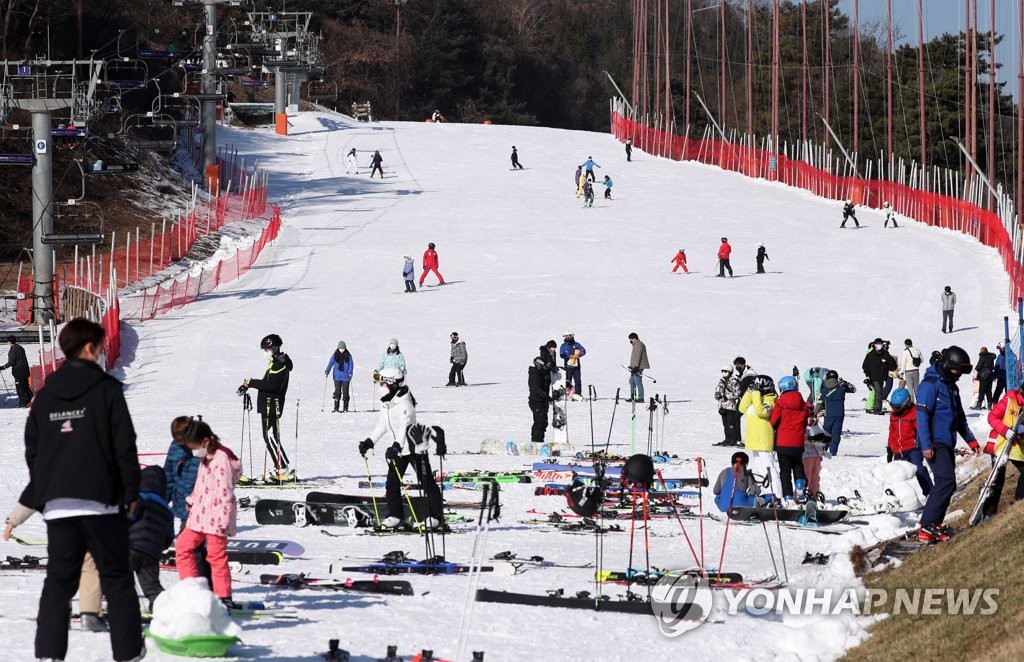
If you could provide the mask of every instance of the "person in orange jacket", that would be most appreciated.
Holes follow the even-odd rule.
[[[890,414],[888,445],[887,453],[889,461],[896,460],[909,462],[915,465],[917,469],[916,477],[921,488],[923,495],[927,497],[931,490],[933,485],[921,452],[917,445],[917,413],[915,405],[908,389],[901,387],[893,391],[890,397],[890,403],[892,410]]]
[[[686,264],[686,260],[685,249],[681,248],[674,258],[670,262],[674,263],[673,273],[676,273],[681,267],[684,273],[688,275],[688,270]]]
[[[422,261],[423,265],[423,270],[418,284],[422,287],[425,279],[429,272],[433,272],[439,281],[438,285],[443,285],[446,283],[438,270],[438,257],[436,252],[434,243],[428,243],[428,249],[424,252]]]
[[[722,237],[720,242],[722,242],[717,254],[719,262],[719,272],[718,277],[724,277],[726,269],[729,273],[729,277],[733,277],[733,271],[730,263],[731,247],[728,241],[727,237]]]
[[[997,458],[1006,443],[1014,444],[1008,453],[1008,459],[1020,474],[1016,487],[1014,497],[1015,502],[1024,499],[1024,452],[1017,431],[1012,429],[1024,407],[1024,393],[1018,389],[1011,389],[996,404],[989,413],[988,420],[992,430],[984,449],[985,453]],[[982,508],[982,513],[986,518],[996,514],[1005,480],[1006,465],[997,470],[990,494]]]

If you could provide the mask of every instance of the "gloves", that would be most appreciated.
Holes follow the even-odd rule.
[[[374,442],[368,438],[358,443],[358,449],[361,456],[365,457],[367,451],[374,448]]]
[[[436,454],[440,457],[445,457],[447,452],[444,429],[438,426],[433,426],[433,434],[436,450]]]
[[[865,378],[863,382],[866,385],[871,386],[872,384],[872,380],[869,378]]]
[[[1013,428],[1009,429],[1004,437],[1008,443],[1013,443],[1017,435]]]
[[[236,395],[241,396],[245,395],[247,391],[248,387],[247,384],[243,384],[239,386],[236,392]]]
[[[401,453],[401,447],[398,442],[394,442],[385,452],[385,459],[389,462],[394,462],[400,457]]]

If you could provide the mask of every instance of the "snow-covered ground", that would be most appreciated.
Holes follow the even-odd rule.
[[[353,492],[366,471],[355,447],[375,424],[370,376],[391,336],[400,341],[422,422],[446,428],[450,453],[444,468],[522,468],[535,458],[471,455],[485,438],[528,440],[531,417],[527,404],[526,371],[539,345],[570,330],[587,349],[582,376],[601,398],[593,403],[594,436],[602,445],[609,432],[615,389],[627,392],[628,333],[637,332],[651,355],[647,390],[670,398],[664,446],[688,461],[664,467],[666,477],[694,476],[696,456],[705,458],[713,481],[732,451],[710,445],[723,437],[713,391],[721,366],[742,354],[753,368],[776,378],[817,364],[832,367],[858,386],[865,345],[877,335],[891,340],[896,351],[908,336],[926,353],[955,341],[973,355],[1001,337],[1006,281],[996,253],[956,234],[903,221],[899,230],[883,229],[880,213],[860,211],[862,230],[840,230],[841,206],[800,191],[689,163],[672,162],[637,153],[627,164],[621,146],[608,135],[538,128],[409,123],[361,124],[336,115],[305,113],[292,119],[292,136],[224,129],[222,137],[271,172],[271,198],[281,205],[284,231],[244,278],[152,322],[123,327],[122,376],[143,452],[165,452],[173,416],[201,413],[230,447],[241,451],[242,411],[235,390],[243,378],[260,376],[265,366],[258,340],[278,332],[295,364],[283,424],[290,452],[304,478],[337,481],[329,490]],[[488,660],[832,659],[863,636],[862,623],[851,619],[800,620],[732,615],[674,639],[663,637],[651,617],[476,604],[468,649],[485,651]],[[239,657],[310,661],[334,637],[359,660],[381,657],[389,643],[407,655],[425,648],[453,656],[463,611],[466,577],[411,577],[417,596],[392,597],[264,590],[255,569],[236,577],[236,599],[261,599],[300,610],[297,621],[245,623]],[[593,560],[595,539],[518,523],[531,507],[547,512],[565,507],[557,497],[534,497],[532,484],[503,488],[504,514],[487,539],[487,557],[504,550],[566,563]],[[307,547],[304,558],[288,559],[279,570],[325,576],[341,557],[373,557],[395,549],[422,554],[418,537],[373,537],[339,527],[330,538],[317,528],[260,527],[250,509],[239,514],[240,537],[293,539]],[[824,494],[880,494],[887,419],[859,414],[860,393],[852,398],[841,454],[821,470]],[[805,553],[830,552],[891,533],[901,520],[881,515],[843,537],[797,530],[781,531],[791,585],[850,583],[849,563],[841,559],[826,567],[799,565]],[[30,658],[41,572],[0,573],[0,660]],[[592,570],[543,568],[512,577],[484,577],[481,586],[528,592],[593,590]],[[326,363],[338,340],[345,340],[356,361],[353,414],[323,413]],[[774,573],[761,527],[732,526],[723,568],[757,579]],[[23,414],[9,408],[0,412],[10,460],[1,470],[5,507],[12,506],[27,476],[21,455]],[[419,262],[428,242],[435,242],[447,286],[406,296],[400,274],[404,254]],[[694,561],[676,523],[662,519],[651,524],[650,562],[659,567],[689,567]],[[587,210],[574,195],[573,172],[590,155],[614,181],[614,201],[598,200]],[[467,388],[446,389],[450,332],[468,342]],[[345,175],[344,155],[354,146],[365,166],[373,149],[381,150],[388,179]],[[107,637],[74,632],[69,659],[108,660]],[[569,413],[572,442],[586,447],[591,440],[589,403],[572,403]],[[958,294],[957,332],[942,336],[939,294],[946,283]],[[625,569],[630,535],[610,534],[604,544],[606,569]],[[612,452],[629,453],[632,420],[620,404],[611,433]],[[717,566],[725,525],[708,520],[702,533],[707,566]],[[722,235],[732,242],[735,279],[718,279],[715,255]],[[470,532],[447,536],[448,560],[469,560],[474,536]],[[240,496],[300,499],[306,490],[238,490]],[[768,275],[753,275],[757,244],[769,249]],[[671,274],[670,259],[685,247],[691,274]],[[647,445],[647,414],[637,413],[637,448]],[[0,556],[43,552],[0,542]],[[383,446],[369,461],[377,477],[384,474]],[[512,144],[527,170],[509,171]],[[43,536],[40,520],[24,525],[25,536]],[[687,531],[698,546],[698,522],[686,520]],[[262,466],[262,444],[256,439],[257,464]],[[446,493],[472,499],[476,492]]]

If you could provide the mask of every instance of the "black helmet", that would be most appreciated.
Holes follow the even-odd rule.
[[[955,345],[942,350],[941,354],[942,368],[943,372],[947,372],[951,370],[957,370],[962,374],[968,374],[973,370],[973,366],[967,353],[961,348]]]
[[[776,395],[776,390],[774,382],[768,375],[758,375],[753,382],[753,386],[759,390],[762,395]]]
[[[435,244],[431,242],[431,243],[428,244],[428,248],[430,249],[434,249],[435,248]]]
[[[747,466],[749,462],[749,456],[745,452],[739,451],[732,455],[731,460],[731,466],[736,466],[737,462],[744,466]]]
[[[276,334],[269,334],[262,339],[260,343],[260,347],[265,350],[267,349],[276,350],[280,349],[283,344],[283,342],[280,336]]]
[[[653,461],[650,456],[643,454],[635,454],[626,460],[622,470],[622,480],[642,487],[650,487],[654,480],[655,473]]]
[[[834,379],[838,380],[839,376],[837,371],[835,370],[831,370],[831,369],[827,371],[825,375],[825,379]]]
[[[577,477],[572,483],[566,493],[567,504],[574,513],[584,517],[591,517],[598,513],[604,499],[604,489],[598,484],[587,484]]]

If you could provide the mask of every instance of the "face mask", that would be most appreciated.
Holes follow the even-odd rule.
[[[389,344],[388,349],[392,351],[398,350],[397,349],[397,345],[393,344]]]
[[[384,396],[389,394],[390,390],[388,386],[384,384],[381,384],[380,389],[381,395]]]
[[[193,456],[200,459],[206,458],[208,454],[208,450],[205,446],[200,448],[193,451]]]
[[[881,351],[883,348],[883,346],[879,344],[875,344],[873,348],[877,351]]]
[[[264,350],[263,355],[264,353],[264,357],[267,362],[271,362],[273,357],[273,356],[272,352],[268,350]]]

